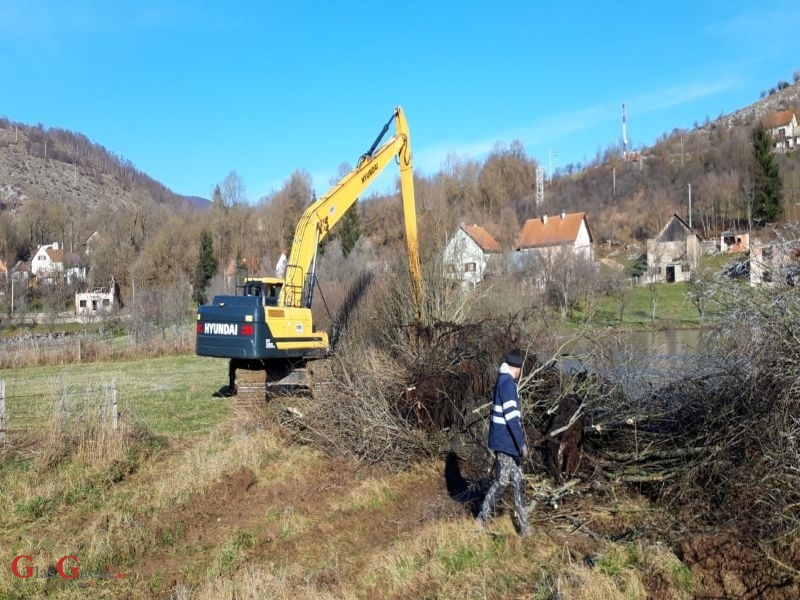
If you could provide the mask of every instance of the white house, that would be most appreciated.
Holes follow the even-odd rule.
[[[40,246],[31,260],[31,274],[43,282],[50,283],[62,278],[69,282],[86,280],[87,271],[86,267],[77,264],[76,255],[70,254],[69,263],[75,266],[67,266],[65,252],[58,242]]]
[[[448,277],[459,280],[465,285],[480,283],[484,280],[487,270],[494,258],[502,255],[502,248],[492,235],[478,225],[466,225],[462,223],[448,242],[443,252],[443,263]]]
[[[764,118],[763,123],[766,129],[769,130],[772,136],[774,151],[783,152],[798,147],[798,138],[800,138],[800,130],[795,112],[791,110],[782,110],[768,115]]]
[[[594,259],[593,237],[584,212],[574,213],[567,213],[563,212],[559,215],[550,218],[545,214],[540,217],[528,219],[523,226],[517,241],[517,255],[514,262],[524,262],[528,256],[536,256],[547,259],[563,252],[570,252],[575,256],[590,261]]]
[[[64,270],[64,251],[56,241],[55,243],[39,246],[31,261],[31,274],[43,280],[47,279],[51,280],[62,275]]]

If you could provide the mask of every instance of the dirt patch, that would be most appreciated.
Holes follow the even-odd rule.
[[[196,569],[207,569],[236,533],[245,531],[252,535],[246,554],[246,563],[276,562],[307,567],[321,589],[335,590],[343,573],[340,569],[327,570],[318,566],[329,560],[333,549],[338,563],[346,563],[348,576],[352,577],[361,572],[374,554],[368,550],[384,547],[428,521],[457,517],[463,514],[465,506],[449,497],[441,472],[434,469],[413,477],[399,475],[395,477],[342,460],[330,460],[314,472],[314,478],[274,482],[259,479],[253,471],[245,467],[226,475],[205,492],[194,497],[186,504],[158,515],[147,527],[153,531],[154,539],[162,540],[162,549],[138,561],[135,571],[141,581],[159,580],[165,596],[179,583],[190,586],[202,579]],[[377,501],[363,505],[349,499],[351,491],[361,483],[370,481],[373,475],[380,477],[386,493],[377,491]],[[297,524],[298,530],[287,533],[284,517]]]
[[[748,548],[737,540],[726,534],[694,535],[684,540],[680,546],[683,561],[692,568],[695,598],[706,600],[736,598],[744,600],[795,600],[800,597],[800,583],[784,573],[779,572],[771,562],[760,553]]]

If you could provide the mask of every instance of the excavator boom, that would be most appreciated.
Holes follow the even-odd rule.
[[[360,157],[357,166],[340,180],[325,194],[306,209],[297,224],[283,278],[247,278],[239,295],[215,296],[212,303],[198,307],[196,354],[203,356],[230,358],[228,393],[237,393],[236,370],[265,371],[268,380],[297,380],[295,371],[304,368],[307,361],[324,357],[331,351],[327,332],[317,330],[311,312],[318,247],[335,225],[356,202],[361,194],[394,159],[399,164],[407,252],[416,319],[421,319],[423,289],[422,285],[413,181],[412,158],[408,125],[402,109],[397,107],[370,149]],[[393,122],[396,132],[382,145],[383,138]]]
[[[356,167],[339,181],[323,196],[306,209],[297,224],[286,271],[286,282],[279,305],[290,307],[308,306],[310,297],[309,286],[314,284],[308,279],[315,262],[318,245],[329,233],[333,227],[356,202],[361,194],[394,159],[398,162],[400,169],[400,179],[409,267],[414,293],[415,311],[419,319],[421,310],[422,290],[416,216],[409,128],[402,109],[398,106],[380,135],[385,133],[390,123],[394,120],[396,131],[389,141],[375,150],[381,135],[370,150],[361,157]]]

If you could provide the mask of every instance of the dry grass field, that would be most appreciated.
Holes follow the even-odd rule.
[[[507,514],[499,514],[484,531],[474,526],[470,503],[457,493],[460,476],[445,459],[431,459],[397,471],[324,454],[290,439],[273,416],[280,406],[241,409],[234,400],[213,397],[224,375],[224,363],[187,355],[120,362],[4,370],[7,424],[0,465],[0,550],[6,566],[0,579],[0,598],[475,598],[692,598],[693,572],[665,544],[649,541],[644,532],[663,518],[642,498],[607,490],[565,496],[560,506],[533,506],[531,538],[518,537]],[[115,429],[106,407],[113,395],[115,390],[120,415]],[[530,475],[529,497],[550,484],[539,476]]]

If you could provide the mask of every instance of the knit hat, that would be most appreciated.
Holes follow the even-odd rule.
[[[505,363],[509,365],[509,366],[521,368],[523,364],[523,359],[519,350],[517,349],[513,349],[505,356]]]

